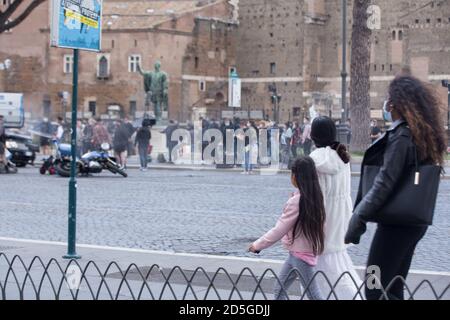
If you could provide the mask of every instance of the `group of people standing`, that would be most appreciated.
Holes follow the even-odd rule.
[[[144,120],[141,127],[136,129],[128,118],[112,120],[107,122],[98,117],[85,120],[77,120],[77,152],[79,157],[87,152],[102,150],[102,145],[107,144],[112,148],[118,163],[124,169],[126,169],[128,156],[133,155],[136,147],[139,151],[141,162],[141,170],[145,170],[147,167],[149,147],[151,138],[150,127],[150,123]],[[61,117],[58,117],[56,125],[54,125],[45,117],[40,124],[39,131],[41,135],[40,140],[41,150],[44,155],[50,155],[52,140],[56,140],[59,143],[69,142],[70,138],[68,134],[69,130]]]
[[[289,255],[281,271],[275,290],[275,299],[286,299],[289,286],[294,282],[298,274],[307,294],[310,299],[354,299],[363,298],[363,286],[366,299],[370,300],[387,299],[404,299],[404,287],[416,246],[425,234],[430,223],[414,224],[407,215],[394,223],[382,218],[393,194],[403,192],[402,184],[409,169],[424,165],[442,168],[447,147],[446,136],[440,113],[439,101],[430,87],[412,76],[399,76],[389,85],[389,99],[384,111],[385,117],[392,125],[383,137],[379,138],[367,151],[362,166],[360,185],[355,206],[352,206],[350,156],[345,146],[336,141],[336,127],[333,121],[326,117],[318,117],[312,122],[311,137],[317,149],[308,156],[298,157],[292,165],[291,181],[296,191],[287,202],[280,218],[274,227],[250,246],[249,251],[257,253],[281,240]],[[361,281],[346,250],[349,244],[359,244],[361,236],[365,233],[367,222],[377,222],[377,227],[367,259],[367,274],[372,276]],[[364,170],[372,165],[380,167],[374,181],[370,181]],[[422,216],[428,214],[418,209],[408,215]],[[326,282],[322,276],[313,276],[321,270],[330,282]],[[372,275],[371,268],[379,269],[379,274]],[[369,191],[363,192],[363,186],[369,185]],[[416,184],[420,184],[416,172]],[[425,197],[416,201],[425,201]]]
[[[305,118],[302,126],[298,122],[292,123],[288,121],[282,129],[281,127],[281,137],[280,141],[281,153],[281,162],[283,166],[287,168],[291,159],[297,157],[301,155],[310,155],[312,147],[311,132],[311,127],[309,119]]]

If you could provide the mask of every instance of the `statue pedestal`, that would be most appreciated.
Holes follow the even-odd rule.
[[[159,123],[158,124],[152,127],[151,132],[152,137],[150,142],[153,147],[152,153],[152,157],[154,162],[157,162],[157,158],[160,153],[164,154],[165,158],[168,159],[168,150],[166,146],[166,135],[165,133],[161,133],[167,126]]]

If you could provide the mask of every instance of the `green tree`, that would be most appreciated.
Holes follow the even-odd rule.
[[[351,50],[351,69],[350,92],[350,115],[352,127],[352,139],[350,148],[354,152],[362,152],[366,150],[370,143],[370,138],[369,134],[370,128],[370,71],[371,31],[367,25],[368,15],[367,10],[372,0],[354,0],[353,11],[353,18]]]
[[[0,10],[0,34],[10,29],[15,27],[25,20],[31,13],[31,12],[46,0],[34,0],[30,1],[24,0],[7,0],[3,10]]]

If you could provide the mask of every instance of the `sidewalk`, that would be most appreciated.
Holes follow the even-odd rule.
[[[150,170],[158,170],[203,171],[233,172],[237,173],[243,171],[243,168],[239,167],[229,168],[218,168],[214,165],[206,164],[201,165],[187,164],[174,164],[152,162],[148,164]],[[254,171],[256,173],[262,173],[267,175],[280,174],[287,174],[292,171],[285,169],[272,169],[267,167],[265,168],[255,168]],[[356,158],[351,161],[352,171],[352,176],[356,177],[360,177],[360,169],[362,158]],[[140,158],[136,155],[128,157],[127,169],[140,169],[139,159]],[[447,162],[448,165],[444,168],[446,173],[443,179],[446,180],[450,180],[450,163]],[[36,157],[35,166],[39,167],[42,163],[42,159],[46,157],[39,154]]]
[[[78,299],[116,299],[253,299],[272,299],[272,290],[274,283],[274,275],[280,271],[283,261],[194,254],[188,254],[137,249],[104,247],[91,245],[78,245],[78,252],[83,258],[77,262],[84,272],[85,280],[81,281]],[[17,281],[22,286],[25,282],[23,298],[35,299],[37,290],[41,299],[54,299],[56,290],[60,285],[59,299],[72,299],[75,291],[68,290],[63,274],[69,262],[60,257],[66,253],[66,243],[0,238],[0,296],[2,292],[2,285],[7,299],[19,299]],[[407,280],[407,285],[413,293],[414,299],[437,299],[429,285],[431,284],[437,296],[442,295],[441,299],[450,300],[450,273],[442,273],[412,270]],[[299,299],[302,294],[297,283],[289,292],[290,299]],[[25,271],[36,255],[42,260],[34,260],[27,280]],[[14,276],[10,274],[6,285],[4,280],[9,269],[14,271]],[[15,255],[19,255],[23,261],[15,260],[13,264],[11,261]],[[67,274],[68,282],[73,279],[71,270]],[[363,268],[358,268],[359,272],[363,275]],[[417,289],[418,284],[427,281]],[[405,297],[411,296],[406,292]],[[147,278],[146,283],[142,278]]]
[[[243,168],[238,167],[230,168],[218,168],[214,165],[209,165],[179,164],[157,163],[151,162],[153,163],[149,163],[149,169],[160,170],[193,170],[208,171],[231,172],[242,172]],[[352,172],[352,176],[359,177],[360,175],[360,169],[362,158],[354,158],[351,162]],[[139,160],[138,156],[132,156],[128,158],[128,163],[127,167],[131,169],[139,169],[140,167]],[[263,167],[264,173],[268,174],[278,173],[283,174],[287,174],[292,172],[286,169],[272,169],[267,167]],[[445,175],[443,179],[450,180],[450,164],[447,160],[447,164],[445,168]],[[257,168],[253,170],[257,173],[261,173],[262,172],[261,168]]]

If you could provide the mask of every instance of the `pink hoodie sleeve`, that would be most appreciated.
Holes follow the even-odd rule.
[[[299,195],[295,195],[295,196],[289,199],[284,208],[281,216],[274,227],[259,239],[253,243],[254,248],[258,251],[265,249],[271,246],[283,238],[294,226],[297,220],[299,212]]]

